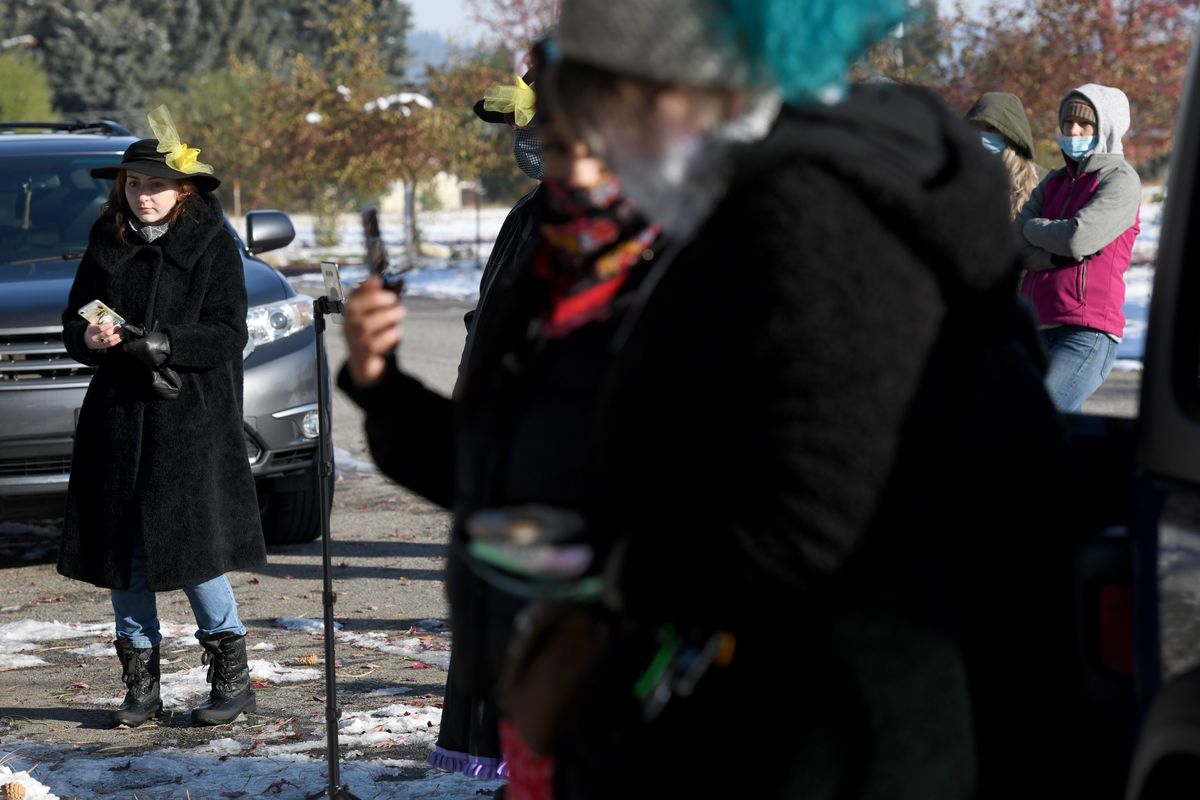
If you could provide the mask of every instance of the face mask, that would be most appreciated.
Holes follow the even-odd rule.
[[[981,138],[982,146],[988,151],[993,154],[1000,154],[1006,147],[1005,137],[1001,134],[992,132],[981,132]]]
[[[1084,158],[1093,152],[1098,143],[1098,136],[1087,137],[1083,136],[1070,136],[1060,135],[1059,138],[1060,147],[1067,156],[1073,160],[1078,161]]]
[[[648,153],[619,140],[609,148],[606,160],[620,179],[625,194],[646,217],[659,224],[666,233],[681,240],[687,240],[708,216],[725,191],[726,185],[720,147],[697,134],[668,142],[659,153]]]
[[[532,131],[525,129],[519,129],[514,132],[513,149],[514,158],[520,171],[533,180],[540,181],[543,177],[543,167],[540,141]]]

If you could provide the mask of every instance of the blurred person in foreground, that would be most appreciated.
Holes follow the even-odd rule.
[[[981,95],[964,118],[980,129],[981,143],[985,150],[999,157],[1009,178],[1009,218],[1016,218],[1045,173],[1033,160],[1034,143],[1031,128],[1021,100],[1014,94],[1003,92],[987,92]]]
[[[527,602],[518,584],[493,585],[467,565],[467,525],[478,510],[521,507],[534,502],[574,507],[588,488],[582,457],[594,414],[608,343],[621,317],[621,310],[649,261],[659,230],[636,215],[612,176],[580,143],[561,136],[539,107],[537,129],[544,183],[521,207],[526,234],[513,242],[508,259],[484,284],[452,400],[429,389],[404,370],[399,324],[404,313],[395,296],[370,279],[352,294],[347,304],[345,332],[350,355],[338,385],[366,411],[366,431],[374,460],[390,478],[455,512],[446,580],[453,599],[453,645],[441,734],[431,763],[480,775],[485,767],[514,784],[532,783],[531,773],[544,774],[551,768],[512,740],[512,729],[499,725],[492,701],[515,613]],[[502,757],[485,762],[486,750],[501,734],[505,740]]]
[[[115,179],[109,200],[92,229],[63,314],[63,343],[73,359],[96,368],[79,413],[58,569],[64,576],[109,588],[115,617],[116,648],[127,693],[112,722],[133,728],[161,713],[159,592],[182,588],[191,606],[211,686],[210,697],[191,712],[194,725],[223,725],[257,708],[248,665],[243,623],[226,572],[262,566],[266,559],[255,486],[246,457],[242,414],[243,350],[247,341],[247,303],[242,262],[214,192],[220,183],[211,166],[198,160],[200,150],[182,143],[165,105],[148,115],[156,138],[139,140],[127,148],[119,164],[93,168],[92,177]],[[76,310],[97,299],[130,321],[89,323]]]
[[[1046,387],[1057,409],[1074,413],[1101,386],[1111,372],[1124,330],[1125,275],[1140,226],[1141,181],[1133,167],[1123,157],[1122,139],[1130,126],[1129,98],[1118,88],[1088,83],[1067,93],[1059,107],[1060,146],[1065,166],[1049,173],[1034,191],[1016,220],[1027,272],[1020,291],[1033,304],[1049,356]]]
[[[924,90],[892,84],[844,89],[843,77],[864,46],[904,19],[904,0],[855,0],[836,4],[794,0],[565,0],[558,32],[559,60],[542,79],[561,121],[611,167],[640,211],[662,225],[667,241],[621,314],[591,406],[598,414],[576,442],[588,466],[586,492],[569,508],[579,514],[595,561],[570,602],[543,600],[524,609],[506,667],[502,704],[527,743],[554,758],[553,797],[958,798],[1019,795],[1033,778],[1051,788],[1073,745],[1063,716],[1073,704],[1069,528],[1054,502],[1071,480],[1063,431],[1041,385],[1044,364],[1033,327],[1011,290],[1017,273],[1002,171],[969,126]],[[451,586],[452,612],[458,620],[471,601]]]

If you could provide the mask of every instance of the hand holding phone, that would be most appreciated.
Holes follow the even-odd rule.
[[[85,345],[92,350],[101,350],[110,348],[122,342],[120,331],[125,322],[124,318],[101,301],[97,299],[78,309],[77,313],[89,322],[84,334]]]
[[[385,288],[379,276],[371,276],[357,287],[345,302],[345,322],[343,331],[347,344],[349,373],[356,386],[366,388],[379,382],[386,372],[388,359],[401,341],[405,310],[395,292]]]
[[[98,325],[122,325],[126,322],[118,313],[97,298],[79,309],[77,313],[89,322]]]

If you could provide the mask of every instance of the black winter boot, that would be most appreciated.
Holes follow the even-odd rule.
[[[215,725],[229,723],[242,713],[256,711],[256,698],[250,682],[244,636],[230,633],[219,633],[200,640],[205,651],[201,662],[209,665],[208,680],[212,685],[209,700],[192,711],[193,725]]]
[[[119,708],[112,715],[113,724],[135,727],[161,712],[162,704],[160,697],[160,652],[158,646],[143,649],[135,648],[131,640],[117,636],[116,648],[122,667],[122,680],[128,689],[125,699]]]

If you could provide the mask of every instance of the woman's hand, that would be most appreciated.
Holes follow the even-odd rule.
[[[120,326],[113,323],[96,324],[90,323],[86,328],[84,340],[87,347],[93,350],[104,350],[121,343]]]
[[[367,388],[379,382],[386,370],[386,356],[392,352],[402,339],[402,324],[407,312],[400,304],[396,293],[384,288],[380,278],[373,276],[363,282],[350,296],[346,302],[344,316],[344,334],[349,352],[348,367],[352,381],[361,388]]]

